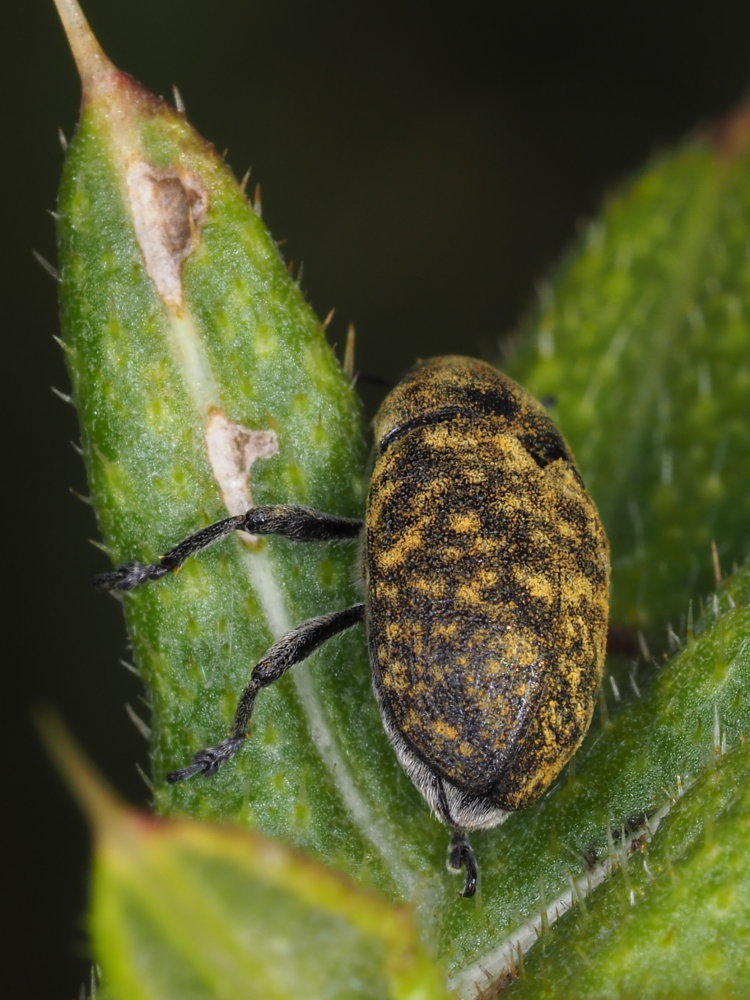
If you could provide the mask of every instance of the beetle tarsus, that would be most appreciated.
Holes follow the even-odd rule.
[[[470,898],[476,893],[478,878],[478,869],[476,859],[465,832],[461,830],[456,830],[453,835],[450,846],[448,865],[451,870],[455,872],[465,871],[465,879],[464,886],[459,895],[464,898]]]
[[[169,772],[167,776],[168,783],[173,784],[192,777],[197,774],[208,776],[212,775],[229,759],[234,755],[244,741],[245,736],[234,736],[213,747],[200,750],[194,755],[192,763],[184,768]]]
[[[115,590],[128,591],[147,581],[157,579],[169,572],[170,566],[159,563],[152,564],[126,563],[113,570],[96,575],[93,580],[93,586],[97,589],[105,591]]]

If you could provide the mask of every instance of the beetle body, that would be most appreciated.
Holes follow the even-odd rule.
[[[365,522],[289,505],[258,507],[204,528],[150,565],[126,564],[96,579],[100,588],[127,590],[168,573],[201,549],[236,530],[279,535],[302,542],[354,539],[364,531],[364,602],[302,623],[277,641],[256,665],[238,704],[230,737],[196,753],[191,764],[167,775],[170,782],[213,773],[240,749],[247,735],[256,694],[334,635],[362,621],[366,624],[375,692],[386,732],[401,763],[437,817],[454,830],[448,864],[466,872],[463,896],[475,893],[478,869],[466,836],[468,830],[496,825],[511,811],[527,806],[549,786],[579,745],[589,725],[604,663],[608,607],[609,547],[595,507],[586,491],[567,445],[540,404],[514,382],[481,361],[446,356],[417,365],[386,398],[375,420],[375,452]]]
[[[374,684],[385,726],[403,766],[441,820],[464,829],[493,826],[510,811],[527,806],[551,783],[579,745],[589,725],[603,666],[607,627],[609,547],[596,510],[575,467],[570,450],[541,405],[514,382],[482,362],[448,356],[417,366],[388,396],[375,420],[376,448],[366,519],[367,626]]]

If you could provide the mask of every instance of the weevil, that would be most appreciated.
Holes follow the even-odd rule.
[[[585,488],[569,447],[541,404],[508,377],[481,361],[448,355],[417,364],[386,397],[374,420],[374,457],[364,522],[293,505],[258,506],[198,531],[150,565],[129,563],[96,578],[100,588],[126,590],[169,573],[191,556],[237,529],[305,542],[362,538],[363,602],[303,622],[274,643],[255,667],[238,703],[230,737],[195,754],[191,763],[168,774],[168,782],[214,773],[238,751],[246,737],[256,695],[333,636],[363,621],[366,627],[374,691],[386,733],[403,768],[438,819],[452,829],[448,858],[450,869],[464,872],[463,897],[475,894],[479,872],[467,832],[494,826],[534,801],[547,789],[579,746],[589,726],[604,664],[608,613],[609,547],[597,510]]]

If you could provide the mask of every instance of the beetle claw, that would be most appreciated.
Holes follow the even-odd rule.
[[[194,755],[192,763],[184,768],[172,771],[167,774],[167,783],[174,784],[198,774],[209,776],[215,773],[239,748],[244,741],[244,736],[238,737],[234,736],[213,747],[200,750]]]
[[[464,831],[456,830],[451,841],[448,862],[449,868],[456,873],[465,869],[465,879],[464,886],[459,895],[464,898],[471,898],[476,892],[478,880],[478,868],[475,856]]]
[[[148,581],[158,579],[166,574],[171,567],[167,564],[158,563],[152,564],[143,564],[131,562],[122,565],[110,571],[98,574],[94,577],[92,584],[97,589],[105,591],[117,590],[124,591],[129,591]]]

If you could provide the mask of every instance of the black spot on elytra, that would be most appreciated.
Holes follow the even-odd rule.
[[[536,429],[528,433],[519,435],[519,441],[540,468],[544,468],[557,460],[562,459],[572,464],[572,457],[561,438],[554,430],[544,431]]]
[[[466,401],[466,409],[470,412],[485,415],[499,416],[511,421],[517,417],[519,409],[519,403],[510,392],[504,392],[497,390],[489,390],[468,386],[463,388],[461,395]]]

